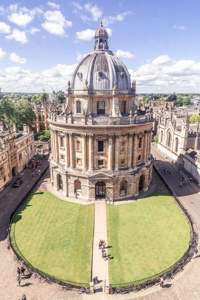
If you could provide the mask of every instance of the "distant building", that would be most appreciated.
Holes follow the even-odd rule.
[[[11,129],[5,128],[1,122],[0,124],[0,190],[16,175],[24,169],[24,167],[32,156],[34,155],[34,139],[33,132],[29,132],[29,125],[23,125],[23,132],[16,132],[16,128]]]
[[[34,111],[36,115],[36,119],[33,121],[32,126],[34,133],[36,133],[40,132],[44,130],[49,130],[49,124],[47,118],[48,120],[49,114],[49,110],[50,104],[47,100],[46,102],[42,102],[42,103],[38,105],[35,102],[34,104],[33,111]]]

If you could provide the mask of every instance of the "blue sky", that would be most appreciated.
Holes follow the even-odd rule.
[[[199,16],[200,6],[200,1],[194,0],[187,1],[181,0],[174,1],[142,0],[138,1],[132,0],[70,1],[37,1],[23,1],[15,2],[7,0],[0,0],[0,86],[3,92],[42,92],[44,88],[47,93],[53,88],[57,91],[66,89],[68,80],[70,80],[76,65],[85,55],[93,49],[94,43],[94,32],[99,26],[101,19],[109,35],[109,47],[125,64],[129,70],[132,79],[137,81],[137,93],[143,93],[147,92],[158,93],[185,92],[200,92],[200,40],[199,36],[200,20]]]

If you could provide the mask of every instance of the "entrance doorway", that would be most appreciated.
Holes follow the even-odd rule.
[[[139,182],[139,191],[143,189],[143,187],[144,175],[141,175]]]
[[[97,182],[95,186],[95,197],[98,198],[105,198],[106,194],[106,184],[103,182]]]
[[[15,175],[15,167],[13,167],[12,170],[12,177],[16,176]]]

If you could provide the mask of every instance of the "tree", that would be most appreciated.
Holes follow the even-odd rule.
[[[191,116],[190,119],[190,123],[194,124],[197,123],[198,117],[200,122],[200,118],[199,114],[195,114]]]
[[[48,94],[44,92],[40,95],[39,100],[45,102],[48,100]]]
[[[157,145],[158,142],[158,134],[157,134],[154,136],[154,140]]]
[[[14,112],[14,108],[13,103],[11,99],[1,99],[0,102],[0,121],[2,121],[5,127],[6,126],[11,127],[13,122]]]
[[[35,95],[32,95],[31,100],[31,102],[35,102],[37,98]]]
[[[66,102],[66,98],[65,97],[62,93],[58,93],[56,96],[56,98],[59,104],[60,103],[65,103]]]
[[[183,106],[186,106],[191,104],[191,100],[188,96],[188,98],[184,98],[182,104],[183,102]]]
[[[28,100],[21,99],[16,103],[15,107],[15,111],[14,118],[13,118],[18,130],[22,130],[23,128],[23,124],[26,124],[32,127],[32,123],[35,118],[36,120],[36,116],[33,110],[33,108],[31,104],[30,104]]]

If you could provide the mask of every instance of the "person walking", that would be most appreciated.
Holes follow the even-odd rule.
[[[19,267],[17,267],[17,272],[20,277],[21,272]]]
[[[32,171],[32,178],[34,178],[34,171]]]
[[[38,175],[39,177],[41,172],[39,168],[38,173]]]
[[[22,275],[24,276],[25,268],[22,266],[20,270]]]
[[[164,285],[164,278],[162,276],[160,279],[160,285],[163,289]]]
[[[18,275],[17,278],[18,286],[20,286],[21,280],[20,275]]]
[[[26,296],[25,295],[24,293],[22,296],[22,300],[27,300]]]

